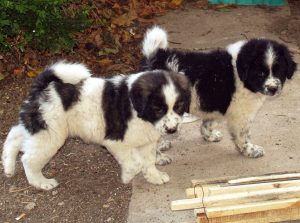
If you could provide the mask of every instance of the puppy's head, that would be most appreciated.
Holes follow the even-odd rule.
[[[134,108],[137,112],[138,117],[153,124],[162,135],[175,133],[180,128],[183,113],[188,111],[190,100],[190,83],[184,75],[177,73],[158,70],[152,71],[146,72],[137,79],[132,85],[130,93],[130,97]]]
[[[237,57],[237,68],[240,79],[244,84],[246,88],[247,88],[253,92],[259,92],[263,94],[272,96],[280,93],[287,77],[287,79],[291,79],[296,69],[296,64],[293,59],[287,47],[274,41],[267,40],[263,39],[254,39],[247,42],[241,47]]]

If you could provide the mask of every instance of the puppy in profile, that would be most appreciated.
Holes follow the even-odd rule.
[[[121,167],[121,177],[123,182],[127,183],[137,174],[142,172],[147,181],[154,184],[162,184],[170,181],[167,173],[161,172],[156,168],[155,164],[165,157],[160,156],[156,160],[156,149],[158,141],[161,135],[173,133],[177,131],[180,126],[183,114],[188,108],[190,101],[190,85],[185,76],[177,73],[159,70],[142,72],[126,76],[120,75],[107,79],[91,77],[89,70],[83,64],[69,64],[61,61],[49,67],[34,80],[28,99],[24,101],[19,116],[19,123],[11,129],[4,144],[2,158],[5,174],[9,177],[14,176],[16,158],[20,150],[23,152],[22,161],[28,182],[35,187],[46,190],[50,190],[58,185],[56,179],[46,179],[42,173],[42,169],[57,152],[64,143],[67,137],[79,137],[88,142],[97,143],[106,147],[119,163]]]
[[[248,157],[255,158],[265,155],[262,147],[252,143],[250,139],[250,125],[267,97],[273,97],[280,94],[286,79],[291,79],[296,69],[296,65],[287,47],[284,45],[274,41],[266,39],[253,39],[246,41],[240,41],[230,45],[225,50],[217,50],[205,53],[203,52],[186,52],[168,48],[167,32],[157,26],[147,31],[143,44],[143,52],[144,58],[142,70],[149,70],[160,69],[179,72],[184,74],[190,81],[192,85],[192,96],[190,109],[190,113],[199,116],[203,119],[201,130],[202,136],[206,141],[217,142],[221,140],[222,136],[221,132],[215,129],[215,121],[225,118],[227,121],[228,128],[236,147],[239,152]]]

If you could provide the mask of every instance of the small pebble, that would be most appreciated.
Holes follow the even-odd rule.
[[[26,205],[24,208],[24,209],[29,211],[30,210],[34,209],[36,205],[36,203],[32,202],[30,202],[27,204]]]
[[[54,196],[58,194],[58,192],[59,191],[55,190],[53,191],[52,192],[53,197]]]
[[[59,206],[63,206],[64,204],[64,202],[59,202],[58,204]]]

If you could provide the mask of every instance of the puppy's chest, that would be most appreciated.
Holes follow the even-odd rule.
[[[124,141],[126,143],[128,143],[134,145],[138,147],[143,145],[146,144],[155,142],[160,138],[160,134],[159,133],[151,123],[142,120],[138,118],[134,118],[128,122],[128,128],[125,134]]]

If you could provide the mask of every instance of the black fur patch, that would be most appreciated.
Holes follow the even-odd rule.
[[[31,90],[28,97],[27,101],[24,102],[21,107],[21,111],[19,115],[22,123],[28,131],[32,134],[34,134],[38,132],[43,129],[47,129],[47,125],[45,121],[43,120],[42,115],[39,109],[40,108],[40,104],[39,100],[41,96],[46,100],[48,99],[47,92],[45,90],[51,82],[60,82],[61,80],[54,75],[53,71],[49,70],[45,70],[45,71],[35,78],[35,79],[32,84]]]
[[[51,69],[47,69],[38,76],[36,78],[33,82],[27,101],[25,101],[21,107],[21,111],[19,115],[21,121],[24,125],[27,130],[32,134],[36,133],[43,129],[47,129],[47,125],[43,118],[40,109],[40,102],[49,100],[47,88],[51,82],[55,83],[54,85],[56,90],[60,96],[61,100],[63,106],[65,111],[71,108],[71,106],[79,100],[80,90],[79,92],[78,86],[62,82],[54,73]]]
[[[124,140],[125,133],[128,127],[128,121],[131,119],[132,115],[127,84],[125,77],[119,84],[120,85],[115,85],[111,80],[107,79],[104,89],[102,99],[102,104],[104,112],[104,116],[106,125],[105,134],[105,139],[116,140]]]
[[[73,85],[68,83],[64,83],[60,81],[61,82],[55,82],[55,88],[58,93],[59,94],[65,111],[66,111],[72,107],[75,103],[79,101],[80,91],[80,87],[82,83],[80,83],[77,85]]]
[[[159,49],[154,57],[144,61],[143,69],[149,70],[158,69],[170,70],[166,63],[173,58],[178,60],[178,71],[184,72],[195,88],[200,99],[200,109],[206,112],[210,112],[217,111],[225,114],[230,103],[233,94],[235,90],[234,76],[233,69],[231,62],[232,56],[225,51],[214,51],[209,53],[187,52],[183,52],[175,50],[167,50]]]

